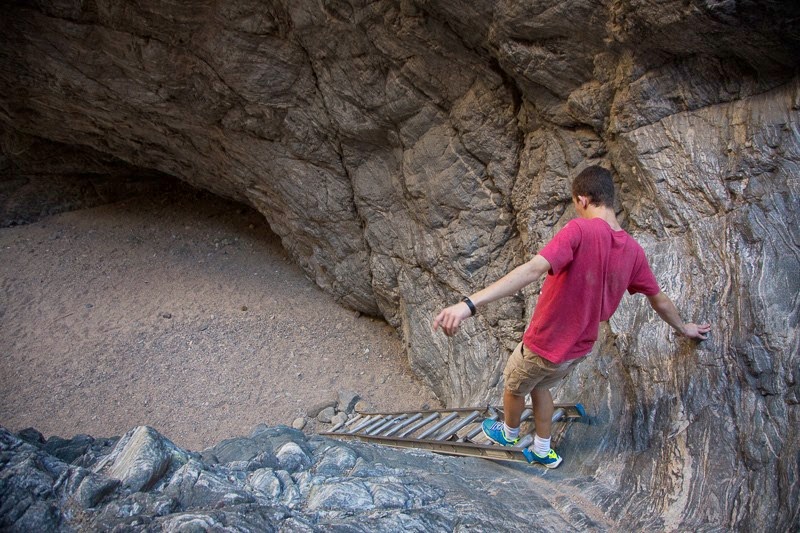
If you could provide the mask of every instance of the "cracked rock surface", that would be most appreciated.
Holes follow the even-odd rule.
[[[734,528],[797,529],[798,522],[800,355],[798,335],[800,248],[798,213],[800,149],[799,7],[791,2],[693,1],[642,2],[437,0],[210,2],[180,2],[12,2],[0,23],[0,110],[4,158],[23,161],[30,136],[75,146],[83,153],[108,155],[138,168],[167,174],[259,209],[304,272],[346,306],[384,318],[402,333],[410,364],[448,405],[480,404],[498,396],[503,363],[520,336],[536,298],[537,288],[487,307],[452,340],[430,332],[434,311],[497,278],[540,248],[570,218],[569,181],[578,169],[597,162],[615,169],[623,226],[642,243],[663,289],[673,297],[687,320],[712,322],[712,338],[698,347],[674,338],[640,298],[627,298],[605,329],[597,348],[556,393],[563,401],[582,401],[598,422],[571,433],[583,447],[580,467],[610,490],[589,490],[588,499],[602,503],[613,520],[636,516],[645,526],[692,530],[708,522]]]
[[[309,437],[285,426],[271,427],[260,425],[248,437],[234,438],[199,453],[183,450],[151,428],[138,426],[119,439],[90,439],[86,453],[70,462],[48,452],[48,443],[33,429],[15,435],[0,427],[0,526],[5,530],[71,531],[76,530],[177,531],[214,530],[260,531],[457,531],[462,529],[504,531],[528,527],[534,518],[540,530],[559,531],[588,527],[611,530],[614,526],[594,508],[575,512],[557,502],[580,483],[573,474],[555,475],[565,484],[552,499],[542,469],[497,464],[484,460],[440,457],[427,452],[404,451],[357,443],[343,443],[320,437]],[[535,489],[546,493],[532,505],[525,493]],[[148,477],[148,485],[131,481]]]

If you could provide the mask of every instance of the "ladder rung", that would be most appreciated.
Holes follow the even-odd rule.
[[[441,415],[438,413],[433,413],[421,421],[416,424],[399,435],[400,438],[404,438],[409,435],[413,433],[419,429],[423,427],[432,421],[437,419]]]
[[[447,416],[430,428],[417,437],[419,439],[424,439],[433,434],[437,431],[443,427],[448,423],[459,416],[457,412],[453,412]]]
[[[391,436],[393,435],[410,424],[422,418],[422,413],[417,413],[403,421],[386,433],[384,436]]]
[[[350,426],[352,425],[363,418],[363,414],[357,414],[356,416],[351,419],[348,420],[345,424],[345,426]]]
[[[436,436],[434,440],[442,441],[446,440],[463,428],[469,424],[476,418],[480,415],[480,411],[475,411],[466,417],[455,424],[437,436]]]
[[[378,435],[393,425],[396,424],[403,419],[406,418],[406,415],[400,415],[396,417],[388,419],[386,422],[380,425],[375,429],[366,433],[369,435]]]
[[[363,433],[368,435],[372,431],[384,423],[390,417],[379,416],[373,422],[363,429]]]
[[[534,439],[532,435],[531,434],[527,434],[515,445],[515,449],[516,448],[522,449],[527,447],[533,443]]]
[[[466,436],[459,439],[459,442],[469,441],[471,440],[482,432],[482,423],[475,428],[469,432]],[[497,420],[499,416],[495,410],[487,419],[493,420]]]
[[[354,434],[371,424],[378,417],[383,418],[378,415],[369,415],[360,423],[347,432],[349,434]]]

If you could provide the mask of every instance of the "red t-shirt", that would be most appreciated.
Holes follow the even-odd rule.
[[[523,337],[524,345],[542,357],[556,364],[581,357],[590,352],[597,338],[600,322],[608,320],[617,308],[625,291],[650,295],[658,294],[660,289],[640,245],[623,230],[615,231],[601,218],[585,219],[572,219],[539,253],[551,264],[530,324]]]

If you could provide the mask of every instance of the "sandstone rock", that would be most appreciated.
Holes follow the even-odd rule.
[[[360,397],[357,393],[347,390],[341,390],[338,394],[338,398],[336,406],[336,411],[348,414],[352,413],[355,406]]]
[[[338,425],[347,421],[348,419],[348,415],[343,412],[340,412],[331,417],[330,423],[334,426]]]
[[[364,400],[359,400],[354,407],[354,411],[361,413],[368,412],[372,411],[373,409],[372,405],[368,402]]]
[[[307,420],[305,417],[298,417],[300,418],[296,418],[292,423],[292,426],[294,429],[301,430],[306,426]]]
[[[335,409],[332,407],[327,407],[321,411],[317,416],[317,420],[323,423],[329,424],[336,413]]]
[[[336,405],[336,400],[331,399],[315,404],[307,409],[306,413],[309,418],[317,418],[320,413],[324,410],[328,408],[334,408]]]

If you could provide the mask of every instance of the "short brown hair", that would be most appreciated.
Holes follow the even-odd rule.
[[[596,166],[590,166],[581,171],[574,179],[572,183],[572,195],[574,199],[580,196],[589,197],[590,203],[600,206],[613,207],[615,194],[613,180],[611,174],[606,168]]]

